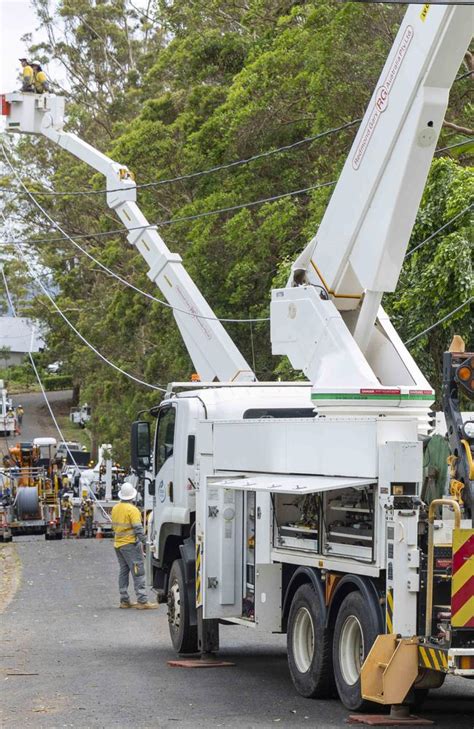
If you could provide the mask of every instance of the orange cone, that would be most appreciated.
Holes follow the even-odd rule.
[[[103,539],[103,535],[102,530],[100,526],[99,525],[95,536],[96,539]]]

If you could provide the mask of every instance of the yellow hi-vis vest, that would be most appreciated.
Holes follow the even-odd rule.
[[[114,547],[119,548],[127,544],[134,544],[137,540],[133,527],[141,525],[141,517],[140,512],[136,506],[128,502],[121,502],[113,507],[111,515],[112,521],[112,527],[115,534]]]

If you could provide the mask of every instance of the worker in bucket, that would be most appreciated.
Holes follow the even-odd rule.
[[[37,61],[35,61],[31,63],[34,75],[33,83],[35,93],[42,94],[49,91],[49,85],[46,74],[42,69],[41,64]]]
[[[93,502],[90,496],[87,491],[83,491],[82,500],[80,510],[84,523],[84,538],[93,538],[93,521],[94,509]]]
[[[142,546],[146,541],[139,510],[133,503],[137,495],[137,491],[131,483],[126,482],[122,486],[118,494],[121,503],[115,505],[112,510],[112,527],[114,531],[114,545],[119,565],[119,577],[120,609],[135,608],[142,610],[155,609],[159,606],[153,603],[149,603],[145,583],[145,575],[143,551]],[[136,604],[131,602],[128,591],[130,572],[132,576],[137,600]]]
[[[26,58],[19,58],[22,68],[22,81],[21,92],[34,93],[34,72],[32,67]]]

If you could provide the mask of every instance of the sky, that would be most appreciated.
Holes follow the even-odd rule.
[[[39,24],[35,13],[30,4],[29,0],[0,0],[0,93],[8,92],[18,88],[18,75],[20,70],[19,57],[26,54],[26,44],[21,41],[21,37],[27,33],[32,33],[34,43],[42,40],[45,36],[41,29],[37,30]]]

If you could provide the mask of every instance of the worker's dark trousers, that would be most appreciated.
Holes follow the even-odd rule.
[[[86,516],[85,519],[84,532],[84,537],[89,538],[93,537],[93,517],[91,516]]]
[[[145,583],[145,577],[143,553],[140,543],[128,544],[115,549],[120,568],[119,571],[119,580],[120,602],[130,602],[128,590],[129,584],[129,575],[132,575],[136,596],[139,603],[148,603],[148,598]]]

